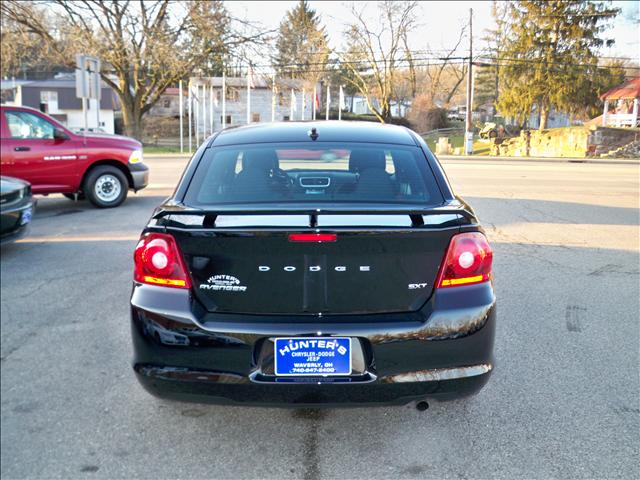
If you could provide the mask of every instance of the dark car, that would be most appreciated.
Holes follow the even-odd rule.
[[[492,251],[473,209],[454,194],[440,165],[421,138],[407,128],[355,122],[265,124],[225,130],[207,140],[190,161],[173,195],[155,210],[134,252],[134,284],[131,300],[134,370],[143,387],[157,396],[197,402],[299,406],[399,404],[426,399],[446,400],[472,394],[484,387],[492,370],[496,304],[492,281]]]
[[[4,243],[13,241],[25,235],[31,221],[35,207],[35,203],[32,197],[30,183],[12,177],[0,176],[0,243]]]

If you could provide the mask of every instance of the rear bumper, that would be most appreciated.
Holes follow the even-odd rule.
[[[135,191],[141,190],[148,186],[149,174],[149,170],[148,166],[143,163],[137,163],[128,165],[132,180],[131,188]]]
[[[492,287],[489,283],[437,292],[421,311],[399,315],[345,316],[337,321],[319,323],[312,318],[290,317],[285,323],[281,317],[262,317],[238,315],[216,315],[203,311],[186,291],[143,285],[135,286],[132,298],[132,327],[134,350],[133,368],[140,383],[152,394],[166,398],[203,403],[276,406],[343,406],[403,404],[422,399],[446,400],[474,394],[486,384],[493,369],[493,350],[496,310]],[[297,378],[293,380],[274,376],[270,357],[263,354],[270,348],[269,341],[278,336],[315,335],[319,333],[323,336],[348,336],[358,340],[363,351],[363,366],[351,376],[326,378]]]
[[[157,397],[189,402],[234,405],[286,407],[335,407],[401,405],[426,399],[445,401],[475,394],[488,382],[490,372],[472,377],[451,380],[389,384],[380,383],[347,385],[343,384],[297,384],[271,385],[246,383],[236,384],[223,382],[236,380],[235,378],[203,372],[195,382],[192,378],[193,372],[189,372],[183,377],[176,369],[145,367],[137,364],[135,368],[138,380],[147,391]]]

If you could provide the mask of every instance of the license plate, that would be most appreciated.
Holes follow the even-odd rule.
[[[30,222],[32,218],[32,210],[33,209],[30,208],[23,210],[20,221],[20,225],[24,225]]]
[[[323,376],[350,375],[352,370],[351,359],[351,338],[345,337],[294,337],[292,338],[276,338],[274,347],[275,374],[279,376]]]

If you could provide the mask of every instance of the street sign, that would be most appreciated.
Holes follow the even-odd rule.
[[[87,111],[87,101],[93,98],[96,102],[96,132],[100,127],[100,121],[99,117],[101,96],[100,61],[98,58],[77,53],[76,58],[77,69],[76,67],[76,96],[82,99],[84,122],[84,133],[88,130]]]
[[[78,54],[76,58],[77,67],[76,72],[76,96],[79,98],[89,98],[99,100],[101,99],[100,76],[100,68],[101,64],[99,58]]]

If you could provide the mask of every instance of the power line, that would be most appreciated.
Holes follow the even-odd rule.
[[[260,64],[252,65],[253,70],[262,74],[271,74],[275,68],[290,73],[307,73],[327,74],[338,73],[341,66],[351,66],[362,71],[371,70],[371,64],[382,64],[390,61],[383,59],[371,59],[369,60],[345,61],[338,61],[332,67],[330,62],[291,63],[282,65]],[[408,68],[411,64],[418,69],[446,65],[459,66],[468,61],[469,56],[441,57],[432,56],[428,57],[415,56],[411,58],[406,57],[394,59],[394,64],[401,68]],[[540,60],[532,59],[495,57],[487,55],[480,55],[474,59],[474,64],[478,67],[497,67],[533,64],[539,64]],[[623,69],[632,70],[640,70],[640,66],[595,65],[590,63],[558,62],[551,61],[546,64],[555,67],[582,67],[586,70],[592,69],[605,70]],[[54,71],[25,69],[29,75],[49,75],[55,73]],[[238,67],[242,68],[242,63],[247,59],[243,57],[230,56],[242,62],[234,66],[238,72]],[[598,57],[598,59],[606,58],[623,60],[628,57]]]
[[[494,58],[483,56],[478,56],[474,61],[474,65],[480,68],[514,66],[519,63],[524,65],[529,64],[536,64],[540,62],[535,60],[517,59],[501,59],[497,62]],[[327,66],[323,63],[310,63],[309,66],[316,66],[316,68],[306,69],[296,68],[307,65],[293,64],[282,68],[287,73],[322,74],[333,74],[340,73],[339,66],[333,67]],[[456,67],[464,65],[469,57],[455,57],[455,59],[429,59],[429,61],[414,61],[413,66],[418,69],[432,67],[436,67],[446,65]],[[548,65],[560,67],[564,66],[575,67],[582,67],[586,70],[594,69],[599,70],[615,70],[620,69],[627,70],[640,71],[640,66],[626,66],[598,65],[579,63],[555,62],[550,62]],[[270,65],[252,65],[252,69],[257,73],[263,75],[272,75],[274,68]],[[26,72],[30,75],[49,75],[55,72],[44,70],[33,70],[27,69]],[[398,65],[399,68],[408,68],[408,61],[401,62],[397,60],[396,63],[406,63],[407,65]],[[364,61],[358,63],[363,67],[371,66],[368,62]],[[243,75],[240,70],[235,69],[239,76]],[[489,63],[482,60],[489,58]],[[361,73],[366,73],[364,67]],[[71,72],[60,72],[63,73],[73,73]],[[345,65],[344,61],[341,65]]]
[[[378,58],[357,60],[348,60],[334,59],[326,61],[306,62],[293,62],[285,64],[252,64],[252,68],[257,69],[269,69],[270,71],[274,69],[295,71],[298,67],[304,67],[304,72],[310,72],[307,67],[323,67],[318,70],[323,70],[334,71],[326,66],[329,64],[336,64],[336,66],[351,66],[355,68],[361,66],[366,67],[372,64],[384,64],[388,65],[389,63],[422,66],[440,65],[443,63],[451,64],[462,63],[469,61],[469,56],[440,56],[432,55],[424,56],[416,55],[421,51],[410,51],[411,56],[407,56],[393,59]],[[526,63],[540,63],[539,59],[508,58],[485,55],[480,55],[475,59],[489,59],[494,62],[499,61]],[[599,68],[606,69],[619,68],[618,66],[602,65],[595,65],[588,63],[582,63],[553,61],[549,64],[560,66]],[[634,60],[629,57],[601,56],[597,56],[597,60],[605,59],[618,60]],[[231,58],[246,62],[246,59],[236,56],[231,56]],[[631,66],[627,67],[623,65],[622,68],[638,69],[638,67]]]
[[[580,67],[602,69],[617,69],[621,68],[636,69],[640,69],[640,67],[620,65],[602,65],[587,63],[573,63],[565,62],[545,61],[542,59],[525,59],[483,56],[479,56],[478,59],[487,58],[499,66],[512,66],[515,64],[539,64],[543,62],[548,65],[556,66]],[[510,62],[508,63],[495,63],[498,62]],[[599,58],[594,59],[599,61]]]

